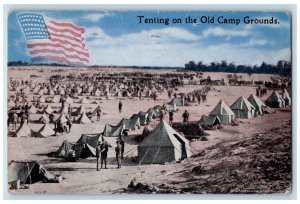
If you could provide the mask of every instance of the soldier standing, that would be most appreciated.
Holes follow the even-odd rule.
[[[101,110],[100,106],[98,106],[96,111],[97,117],[97,121],[100,121],[101,115]]]
[[[123,105],[121,101],[119,101],[119,111],[121,114],[122,110],[122,105]]]
[[[97,167],[97,171],[99,171],[99,163],[100,153],[101,149],[100,151],[101,142],[100,141],[97,143],[96,150],[96,159]]]
[[[189,116],[189,114],[186,109],[182,116],[183,118],[183,122],[188,122]]]
[[[170,111],[169,114],[169,124],[172,125],[173,119],[173,111]]]
[[[72,108],[70,103],[68,107],[68,113],[70,119],[72,115]]]
[[[17,129],[18,117],[17,113],[14,111],[13,116],[13,129],[16,130]]]
[[[117,140],[117,145],[115,149],[117,162],[118,166],[117,168],[121,168],[121,154],[122,148],[120,140]]]
[[[67,122],[66,123],[68,126],[68,133],[70,133],[72,125],[72,123],[69,117],[67,116],[66,115]]]
[[[122,138],[121,136],[119,139],[121,147],[121,159],[123,159],[124,152],[125,148],[125,143],[123,139]],[[124,136],[128,136],[128,131],[128,130],[126,129],[123,131],[125,131],[124,133]],[[127,130],[127,131],[126,131],[125,130]]]
[[[106,164],[107,166],[107,157],[108,149],[108,145],[106,141],[103,141],[100,147],[101,157],[101,169],[103,166],[103,162],[105,166],[104,168],[107,169]]]

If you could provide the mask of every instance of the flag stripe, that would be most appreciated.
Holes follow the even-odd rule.
[[[60,44],[56,43],[58,44],[46,43],[37,43],[33,44],[28,44],[28,48],[44,47],[50,47],[48,46],[58,48],[63,48],[63,50],[70,52],[76,52],[76,54],[82,55],[86,57],[90,57],[89,56],[88,52],[83,52],[73,48],[69,48]]]
[[[66,56],[63,54],[47,53],[39,53],[37,54],[31,54],[32,57],[48,56],[57,57],[64,58],[68,59],[69,62],[76,63],[78,62],[85,63],[87,62],[81,61],[78,59],[64,57]]]
[[[81,61],[87,62],[87,63],[89,62],[88,59],[80,57],[77,55],[70,55],[65,52],[62,50],[56,50],[44,48],[45,49],[31,50],[30,53],[32,55],[43,53],[46,53],[61,54],[65,56],[66,58],[77,59]]]
[[[76,43],[82,44],[82,42],[83,40],[73,37],[70,37],[70,36],[58,33],[56,33],[50,32],[51,37],[52,39],[52,35],[53,36],[61,38],[65,38],[67,40],[72,40],[74,42],[78,42]]]
[[[49,27],[59,30],[64,29],[66,29],[71,32],[67,32],[63,31],[63,33],[65,33],[74,37],[79,37],[77,36],[78,34],[80,38],[81,36],[82,38],[83,33],[82,32],[78,32],[77,30],[72,29],[68,27],[64,27],[58,26],[49,22],[52,22],[48,20],[47,22],[46,20],[46,25]],[[57,30],[56,32],[58,32]]]
[[[81,49],[85,49],[88,50],[85,47],[85,43],[80,43],[75,41],[69,40],[65,38],[61,37],[55,37],[51,36],[51,39],[48,40],[52,42],[57,42],[63,44],[67,44],[71,46],[77,47]]]
[[[56,28],[50,25],[47,25],[48,30],[54,32],[68,34],[68,33],[72,35],[72,36],[76,38],[81,39],[82,42],[83,39],[82,37],[81,34],[79,34],[71,30],[62,28],[58,29],[60,28]]]
[[[69,27],[73,29],[82,33],[85,33],[85,29],[83,28],[78,27],[70,23],[61,22],[57,22],[53,20],[52,20],[49,22],[53,24],[53,25],[65,27]]]
[[[85,48],[82,48],[80,45],[72,43],[71,42],[66,40],[62,40],[58,38],[51,38],[50,41],[53,42],[57,42],[64,45],[68,44],[69,45],[72,47],[80,48],[82,50],[86,51],[88,54],[88,50]],[[85,47],[85,46],[84,42],[83,45],[82,43],[83,47]]]
[[[41,59],[50,60],[56,61],[64,63],[66,62],[71,65],[82,65],[82,66],[86,65],[79,61],[74,62],[70,61],[66,58],[64,57],[52,56],[46,55],[48,56],[43,56],[33,57],[32,59],[33,63],[35,61],[40,61]]]

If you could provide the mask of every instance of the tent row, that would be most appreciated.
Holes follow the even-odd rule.
[[[76,103],[83,104],[98,104],[98,102],[94,100],[94,101],[91,100],[85,97],[83,97],[77,101],[75,102],[74,99],[69,96],[66,98],[64,98],[59,95],[55,95],[55,96],[46,99],[44,96],[41,96],[36,100],[40,103],[59,103],[63,101],[66,103],[71,104]]]
[[[14,134],[15,137],[38,137],[43,138],[47,137],[52,136],[56,133],[55,132],[53,128],[51,128],[49,124],[44,124],[38,131],[34,131],[26,124],[28,123],[23,123],[17,130]]]
[[[171,102],[162,106],[157,105],[152,108],[150,108],[145,112],[140,111],[139,113],[135,114],[133,114],[128,120],[127,118],[123,118],[117,125],[106,124],[104,128],[103,135],[106,136],[113,136],[117,137],[122,135],[124,130],[126,129],[129,131],[133,131],[142,126],[146,125],[154,119],[162,116],[162,109],[163,109],[169,112],[172,111],[177,111],[177,105],[179,106],[183,106],[184,104],[184,98],[174,98]]]
[[[160,117],[162,113],[160,108],[158,107],[160,106],[155,106],[154,108],[149,108],[146,113],[141,111],[139,112],[140,113],[134,114],[129,118],[130,119],[124,118],[116,125],[106,124],[104,128],[103,135],[104,136],[112,136],[117,137],[122,135],[124,130],[133,131],[140,128],[140,126],[142,126],[146,125],[151,121],[156,118]]]
[[[82,134],[78,141],[75,143],[70,143],[66,139],[55,153],[55,156],[65,158],[73,158],[77,159],[82,158],[86,158],[92,156],[96,156],[96,147],[98,143],[98,142],[102,140],[102,135],[100,134]]]
[[[263,108],[267,106],[257,97],[255,95],[251,95],[248,99],[242,96],[240,97],[229,107],[224,101],[220,100],[219,102],[211,112],[209,116],[213,117],[211,118],[204,116],[201,119],[202,124],[206,124],[206,126],[209,121],[211,125],[216,120],[221,120],[219,121],[223,124],[228,124],[232,123],[235,119],[236,118],[246,118],[246,119],[254,117],[258,115],[262,115],[263,113]],[[212,118],[214,117],[219,117],[216,119]]]
[[[266,104],[263,102],[256,96],[252,94],[248,99],[242,96],[240,97],[229,107],[224,101],[220,100],[219,102],[211,112],[209,116],[203,115],[200,121],[201,125],[207,126],[215,124],[219,122],[225,124],[229,124],[233,122],[237,118],[244,118],[248,119],[259,115],[263,115],[263,109],[268,106],[274,108],[279,108],[284,107],[291,104],[291,99],[289,95],[285,89],[281,95],[274,91],[268,98],[266,101]],[[282,95],[284,95],[284,100]]]
[[[279,93],[275,91],[270,95],[266,101],[266,103],[269,107],[276,108],[280,108],[288,106],[292,105],[291,104],[291,98],[288,93],[286,89],[284,89],[279,95]]]

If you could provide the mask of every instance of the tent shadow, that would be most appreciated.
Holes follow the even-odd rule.
[[[50,171],[73,171],[88,170],[92,170],[92,169],[94,170],[95,168],[88,168],[90,167],[86,168],[82,167],[83,168],[76,168],[62,167],[48,167],[47,170]]]
[[[39,120],[30,120],[30,123],[37,124],[46,124],[44,123]]]

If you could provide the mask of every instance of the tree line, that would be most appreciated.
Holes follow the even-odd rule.
[[[249,65],[236,65],[236,64],[232,62],[230,63],[226,63],[228,62],[224,60],[220,62],[212,62],[209,64],[204,64],[201,60],[197,63],[194,62],[196,61],[189,61],[189,62],[185,64],[185,69],[188,70],[206,72],[220,72],[241,73],[246,73],[251,74],[255,73],[276,74],[287,75],[291,75],[291,63],[287,61],[281,60],[278,61],[276,65],[272,64],[269,64],[265,62],[262,62],[260,66],[256,65],[253,66]]]
[[[209,64],[204,64],[201,60],[197,63],[194,61],[190,61],[184,65],[184,69],[186,70],[206,72],[219,72],[242,73],[246,73],[250,74],[257,73],[274,74],[287,75],[291,75],[291,63],[283,60],[279,60],[276,65],[262,62],[260,66],[256,65],[253,66],[249,65],[236,65],[234,62],[228,63],[224,60],[220,62],[212,62]],[[90,68],[119,68],[154,69],[182,69],[182,67],[171,67],[149,66],[112,66],[94,65],[90,66]],[[67,67],[71,67],[65,64],[55,63],[30,63],[19,60],[20,61],[14,61],[8,62],[8,66],[48,66]]]
[[[140,69],[183,69],[183,67],[169,67],[151,66],[134,66],[136,65],[130,66],[126,66],[108,65],[91,65],[85,67],[92,68],[123,68]],[[8,66],[49,66],[66,67],[74,67],[66,64],[56,63],[31,63],[19,60],[20,61],[12,61],[8,62]]]
[[[18,61],[12,61],[8,62],[8,66],[51,66],[66,67],[71,67],[67,65],[66,64],[54,63],[31,63],[20,60]]]

